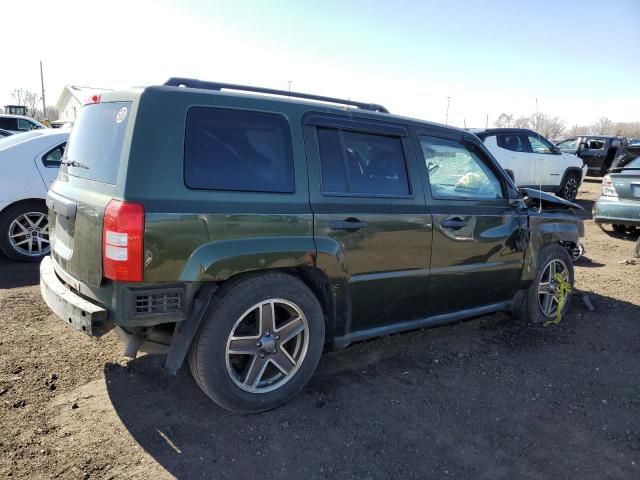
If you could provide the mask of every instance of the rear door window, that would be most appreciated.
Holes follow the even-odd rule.
[[[516,152],[528,152],[527,146],[522,135],[516,134],[498,134],[497,137],[497,143],[498,147],[511,151]]]
[[[66,151],[67,174],[74,176],[94,180],[102,183],[115,184],[131,107],[131,102],[112,102],[87,105],[81,109],[78,118],[70,135]]]
[[[406,164],[401,137],[366,133],[331,128],[317,127],[317,132],[322,174],[322,191],[326,193],[346,193],[380,195],[410,195]]]
[[[295,192],[295,177],[290,127],[286,118],[280,114],[261,112],[203,107],[192,107],[187,114],[184,157],[185,184],[190,188],[199,189],[284,193]]]

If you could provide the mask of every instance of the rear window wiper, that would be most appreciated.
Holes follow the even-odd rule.
[[[90,168],[89,166],[79,162],[75,161],[74,161],[65,160],[61,162],[61,164],[70,166],[88,169]]]

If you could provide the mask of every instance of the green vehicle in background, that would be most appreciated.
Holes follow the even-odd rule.
[[[389,114],[383,106],[300,93],[176,78],[163,85],[97,95],[82,110],[70,138],[61,170],[47,197],[50,219],[51,255],[41,263],[41,292],[47,304],[64,322],[94,337],[115,328],[127,343],[126,355],[134,358],[138,350],[167,354],[166,369],[174,374],[187,359],[196,382],[208,396],[229,410],[248,414],[274,408],[294,396],[312,376],[322,352],[376,336],[443,324],[503,310],[537,323],[555,318],[561,301],[560,284],[573,284],[572,256],[580,249],[583,226],[575,204],[531,189],[520,192],[477,137],[467,131]]]

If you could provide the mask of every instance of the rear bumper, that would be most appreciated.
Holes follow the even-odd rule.
[[[625,199],[618,199],[614,197],[600,197],[594,205],[593,210],[593,220],[597,223],[609,223],[636,226],[640,226],[640,201]]]
[[[115,325],[110,321],[107,309],[78,295],[68,288],[56,275],[51,257],[47,256],[42,261],[40,265],[40,286],[42,297],[49,308],[63,321],[69,324],[74,328],[88,335],[98,337],[109,331]]]

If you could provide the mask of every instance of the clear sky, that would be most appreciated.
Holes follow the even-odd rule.
[[[616,121],[640,121],[640,0],[432,1],[331,1],[183,0],[178,2],[130,0],[77,1],[7,0],[0,6],[1,30],[5,41],[0,66],[0,104],[10,103],[12,88],[21,87],[40,91],[39,60],[44,62],[47,104],[55,104],[64,84],[114,88],[161,83],[173,75],[286,89],[290,79],[294,90],[381,103],[393,112],[439,122],[445,121],[447,97],[451,97],[448,123],[459,126],[484,126],[488,114],[490,125],[502,111],[524,116],[534,112],[537,97],[540,111],[565,119],[569,125],[592,123],[602,115]]]

